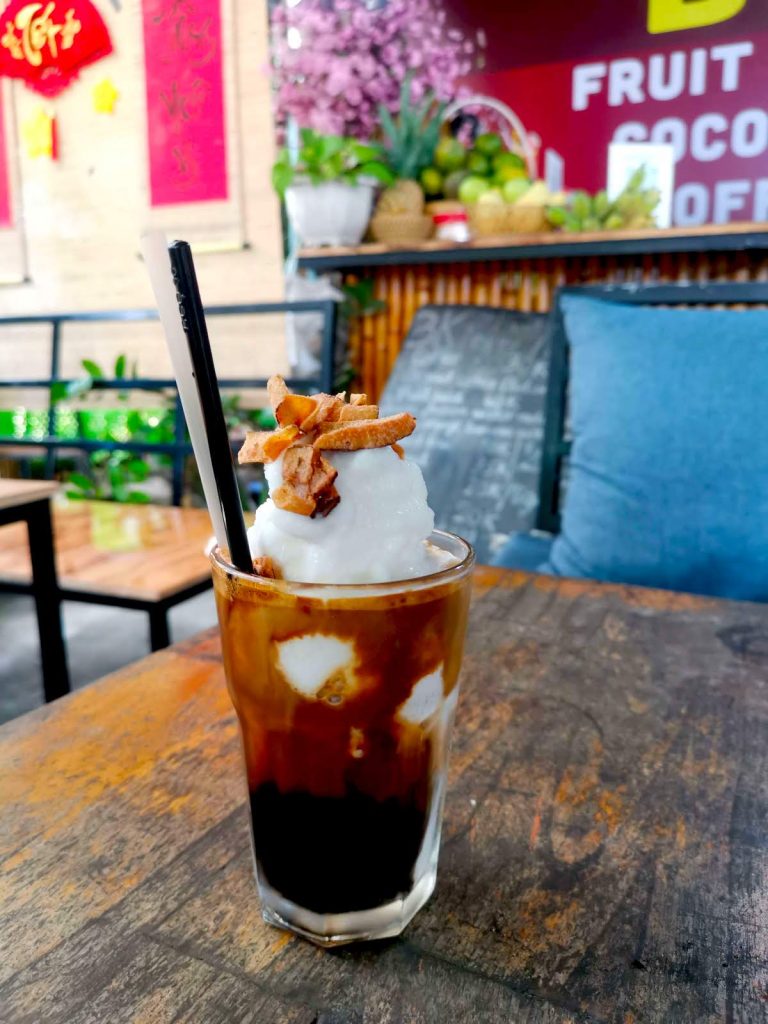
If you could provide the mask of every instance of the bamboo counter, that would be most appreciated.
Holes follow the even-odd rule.
[[[768,224],[732,224],[695,228],[578,234],[554,233],[485,238],[462,245],[433,240],[403,248],[369,243],[355,247],[304,249],[299,256],[299,269],[340,275],[343,284],[371,278],[374,296],[386,304],[383,310],[352,320],[349,330],[349,357],[359,374],[363,391],[378,399],[418,308],[431,304],[479,305],[538,312],[549,310],[555,290],[563,284],[574,284],[739,281],[768,280]]]

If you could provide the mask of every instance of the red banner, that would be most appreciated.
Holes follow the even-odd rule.
[[[228,186],[222,55],[221,11],[218,0],[143,0],[143,15],[150,197],[152,206],[202,202],[228,198]]]
[[[46,96],[56,96],[76,77],[81,68],[111,53],[112,45],[105,23],[90,0],[49,0],[45,3],[25,0],[13,0],[0,14],[0,76],[19,78],[32,88]]]
[[[10,171],[8,163],[8,145],[4,117],[3,85],[0,81],[0,229],[13,227],[10,176]]]
[[[605,186],[608,143],[612,141],[672,143],[677,157],[673,220],[680,225],[768,219],[768,111],[762,99],[768,94],[768,15],[759,0],[633,0],[630,4],[595,0],[574,23],[572,0],[543,0],[535,5],[481,5],[462,0],[447,3],[458,23],[484,29],[488,42],[486,69],[469,80],[473,89],[503,99],[519,114],[526,128],[541,139],[541,151],[552,150],[563,159],[567,187],[595,190]]]

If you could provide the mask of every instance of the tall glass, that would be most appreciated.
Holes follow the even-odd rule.
[[[211,556],[227,684],[240,723],[249,789],[256,874],[265,920],[327,946],[399,934],[432,893],[435,884],[450,735],[455,710],[474,556],[471,547],[459,537],[436,530],[430,541],[456,558],[454,566],[418,579],[374,585],[301,584],[249,576],[238,571],[215,549]]]

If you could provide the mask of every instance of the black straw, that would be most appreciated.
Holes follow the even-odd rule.
[[[186,241],[174,241],[169,246],[170,263],[183,326],[189,349],[203,416],[219,500],[226,531],[231,561],[240,571],[253,573],[253,565],[247,538],[234,465],[208,333],[190,246]]]

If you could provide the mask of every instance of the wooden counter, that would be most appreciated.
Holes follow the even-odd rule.
[[[768,224],[730,224],[691,228],[584,234],[551,233],[484,238],[462,245],[433,240],[406,247],[366,244],[356,247],[305,249],[299,253],[299,268],[320,273],[339,272],[344,282],[372,278],[375,297],[387,303],[385,310],[359,318],[350,325],[349,347],[351,361],[359,370],[362,389],[375,398],[379,397],[417,309],[426,304],[482,305],[530,311],[548,311],[553,293],[560,284],[623,282],[692,282],[768,280]]]

